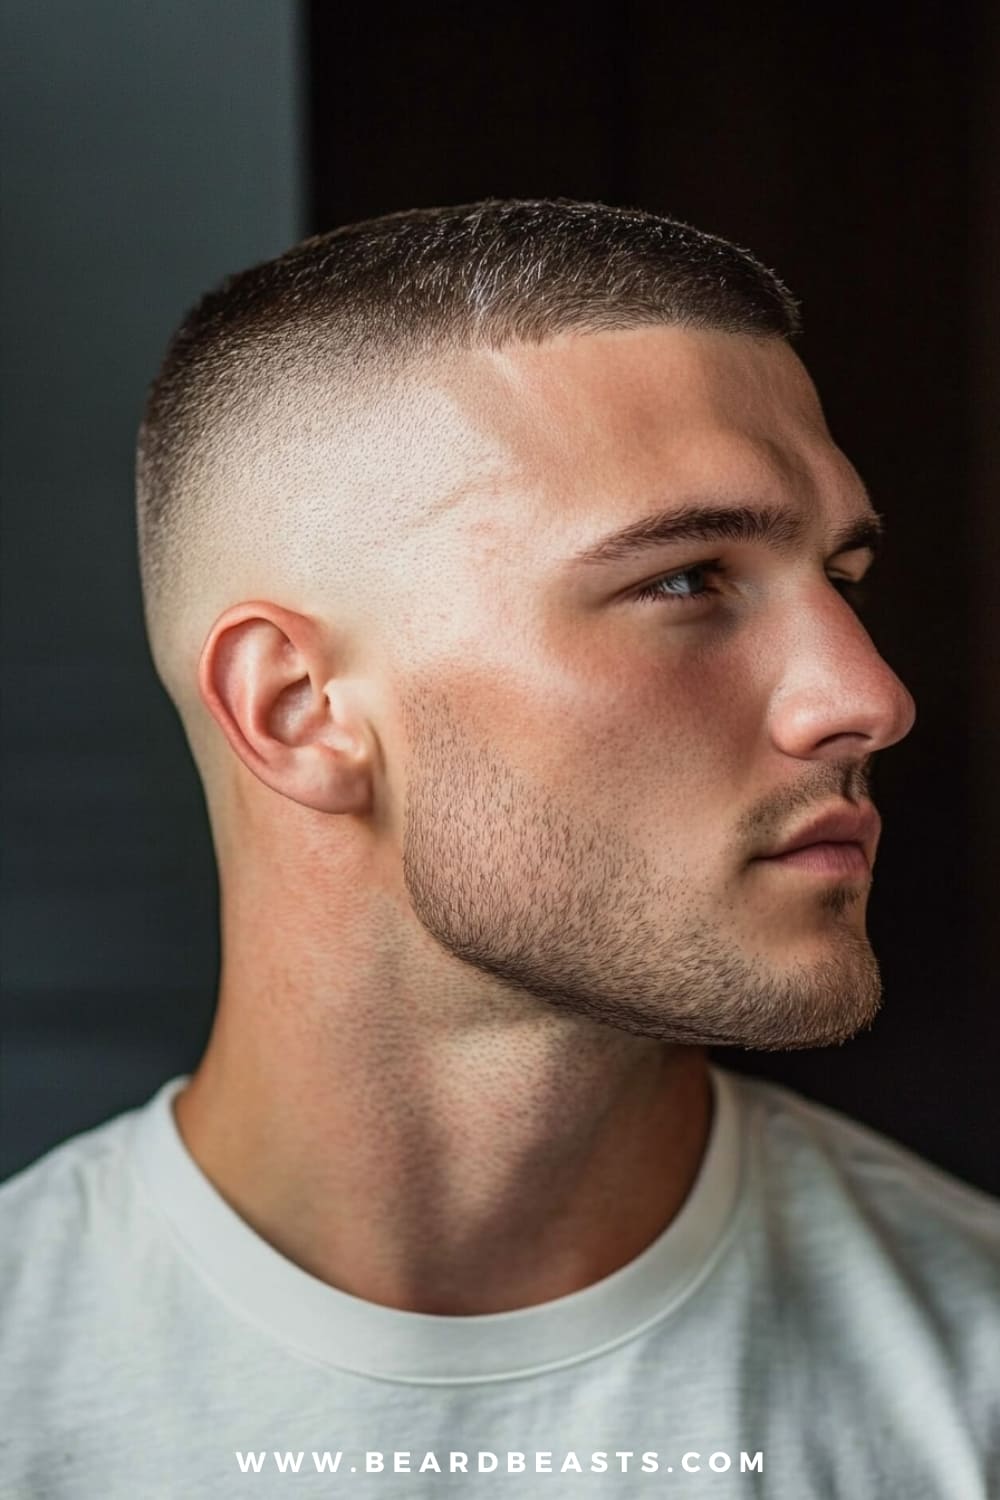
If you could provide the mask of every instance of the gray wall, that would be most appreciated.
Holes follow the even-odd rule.
[[[132,452],[141,401],[171,331],[193,299],[228,272],[277,252],[304,234],[300,15],[294,0],[86,0],[3,0],[6,61],[0,107],[0,168],[2,172],[4,545],[3,551],[4,741],[4,1031],[0,1173],[8,1173],[63,1137],[144,1098],[163,1077],[192,1065],[207,1026],[217,974],[215,877],[200,788],[175,714],[153,673],[142,626],[132,503]]]

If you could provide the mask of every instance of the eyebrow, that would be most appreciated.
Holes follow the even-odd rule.
[[[590,565],[619,561],[673,541],[713,541],[762,542],[779,550],[786,550],[802,539],[805,529],[805,521],[789,511],[767,506],[693,504],[654,513],[602,538],[575,554],[573,562]],[[877,552],[884,536],[884,518],[873,509],[841,527],[834,536],[831,556],[862,548]]]

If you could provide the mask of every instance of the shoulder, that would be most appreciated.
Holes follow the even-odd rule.
[[[781,1399],[793,1409],[800,1400],[826,1413],[833,1431],[853,1428],[876,1469],[896,1450],[928,1475],[954,1475],[962,1494],[986,1494],[983,1478],[1000,1445],[1000,1201],[952,1176],[876,1130],[778,1085],[728,1073],[736,1094],[744,1146],[743,1230],[734,1261],[767,1335],[769,1356],[782,1372]]]
[[[136,1112],[129,1111],[62,1142],[0,1184],[0,1255],[9,1263],[11,1252],[16,1256],[18,1244],[30,1238],[36,1252],[52,1233],[59,1234],[71,1226],[82,1232],[87,1228],[93,1210],[114,1182],[123,1165],[127,1138]]]
[[[895,1185],[941,1205],[944,1212],[1000,1227],[1000,1200],[965,1182],[879,1131],[826,1104],[821,1104],[779,1084],[752,1077],[728,1075],[760,1115],[775,1148],[790,1152],[818,1149],[854,1176],[878,1184]]]
[[[894,1200],[921,1205],[938,1217],[1000,1246],[1000,1200],[968,1184],[885,1135],[835,1109],[817,1103],[785,1087],[759,1079],[728,1074],[755,1115],[769,1155],[793,1163],[819,1154],[862,1191],[888,1204]]]
[[[105,1271],[128,1233],[135,1214],[135,1182],[128,1150],[139,1110],[129,1110],[58,1145],[0,1185],[0,1297],[2,1342],[7,1348],[19,1329],[28,1330],[36,1316],[51,1316],[60,1301],[69,1304],[84,1282]]]
[[[1000,1200],[964,1182],[872,1128],[777,1084],[729,1074],[741,1101],[759,1172],[759,1190],[768,1220],[779,1233],[781,1225],[829,1258],[838,1246],[848,1260],[884,1261],[932,1300],[955,1307],[987,1307],[1000,1322]]]
[[[26,1211],[35,1214],[41,1205],[66,1207],[66,1190],[72,1188],[79,1190],[85,1182],[97,1175],[109,1160],[120,1155],[123,1139],[136,1112],[127,1111],[59,1143],[0,1183],[0,1213],[11,1223]]]

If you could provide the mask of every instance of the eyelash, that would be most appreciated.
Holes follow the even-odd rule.
[[[663,586],[691,574],[700,574],[724,577],[729,571],[721,561],[717,559],[675,570],[658,577],[642,588],[635,596],[637,600],[680,605],[696,604],[721,592],[718,588],[705,587],[701,593],[687,595],[671,593]],[[856,609],[866,602],[866,579],[858,580],[831,577],[830,581],[836,586],[846,600]]]

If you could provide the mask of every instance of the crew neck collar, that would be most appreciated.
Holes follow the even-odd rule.
[[[172,1101],[188,1081],[187,1074],[168,1080],[137,1114],[131,1144],[134,1165],[184,1255],[232,1311],[310,1359],[364,1376],[418,1384],[461,1384],[516,1378],[552,1370],[603,1353],[670,1315],[694,1292],[723,1250],[739,1194],[741,1174],[740,1100],[734,1079],[712,1066],[713,1113],[708,1143],[697,1178],[677,1216],[646,1249],[614,1273],[581,1290],[541,1304],[495,1314],[448,1316],[391,1309],[334,1288],[294,1264],[260,1237],[224,1200],[188,1152],[175,1121]]]

